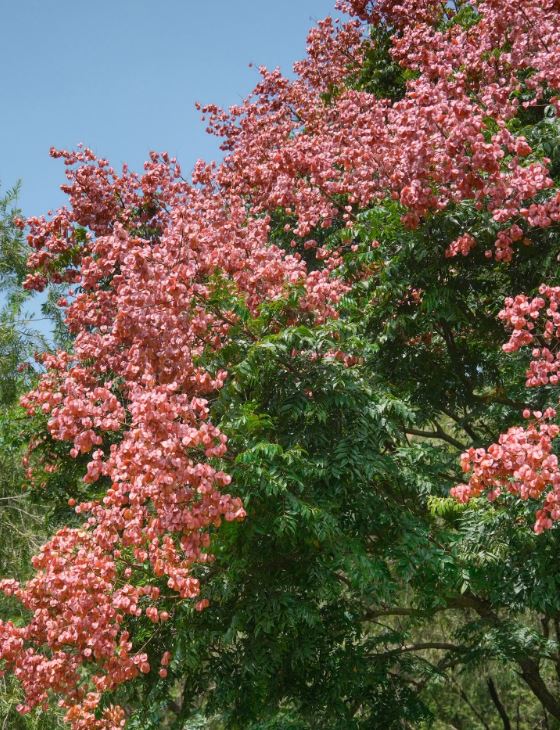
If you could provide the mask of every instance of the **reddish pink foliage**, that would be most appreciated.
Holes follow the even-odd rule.
[[[454,257],[460,254],[466,257],[476,245],[476,240],[472,235],[467,233],[460,236],[449,245],[445,255],[448,257]]]
[[[471,473],[467,484],[455,487],[451,492],[461,501],[465,501],[486,491],[492,500],[502,491],[507,491],[526,499],[531,498],[535,499],[545,495],[543,507],[538,511],[535,526],[536,533],[552,526],[553,521],[560,519],[560,470],[557,457],[552,453],[553,443],[560,433],[560,427],[545,421],[556,417],[556,411],[550,407],[545,413],[524,411],[525,418],[536,418],[527,428],[517,427],[509,429],[507,433],[500,436],[498,444],[494,444],[487,449],[470,449],[462,458],[463,471]],[[540,289],[540,296],[531,299],[524,295],[508,298],[499,316],[512,331],[509,341],[502,347],[506,353],[515,352],[526,346],[534,346],[525,384],[529,387],[557,385],[560,380],[560,360],[557,348],[560,337],[560,288],[543,285]]]
[[[471,473],[468,483],[455,487],[451,492],[463,502],[486,491],[492,500],[503,490],[519,496],[523,499],[545,497],[543,507],[537,513],[535,532],[551,527],[554,520],[560,519],[560,471],[557,458],[552,452],[554,439],[558,437],[560,429],[556,424],[548,424],[544,421],[555,417],[557,412],[551,408],[543,414],[539,412],[532,414],[537,419],[526,428],[514,427],[500,437],[498,444],[494,444],[487,449],[470,449],[463,457],[463,470]],[[527,374],[527,387],[557,385],[560,380],[560,360],[557,349],[560,338],[560,288],[542,285],[539,296],[531,299],[523,294],[507,299],[499,316],[513,332],[503,348],[505,352],[515,352],[524,347],[532,346],[532,357]],[[528,419],[532,416],[528,410],[522,414]]]
[[[527,427],[513,427],[500,436],[498,443],[491,446],[487,449],[469,449],[462,457],[461,462],[463,470],[471,473],[468,483],[454,487],[451,492],[460,502],[464,502],[485,492],[490,500],[494,500],[504,491],[518,496],[522,499],[538,499],[546,491],[543,508],[538,511],[534,530],[538,533],[552,526],[554,520],[560,519],[560,471],[558,465],[558,458],[552,452],[552,443],[560,432],[559,425],[546,423],[546,419],[555,418],[556,412],[550,408],[544,415],[539,413],[533,414],[538,418]]]
[[[73,728],[114,729],[125,723],[121,708],[106,709],[100,720],[95,713],[103,692],[152,668],[123,626],[127,617],[144,614],[156,624],[170,617],[161,607],[170,596],[195,599],[199,611],[207,606],[190,571],[193,564],[207,561],[211,529],[245,516],[241,502],[226,492],[231,478],[211,465],[210,459],[225,455],[227,439],[210,420],[207,397],[222,387],[228,373],[208,371],[198,360],[205,350],[219,351],[226,343],[236,314],[211,307],[212,276],[220,272],[255,314],[263,302],[283,297],[290,284],[303,288],[298,316],[319,321],[336,316],[336,305],[349,286],[335,275],[341,256],[319,247],[312,236],[340,219],[351,228],[357,211],[389,197],[402,203],[405,225],[416,227],[427,214],[468,199],[504,227],[489,255],[508,262],[516,244],[530,242],[514,218],[534,227],[560,220],[558,195],[537,203],[531,199],[552,187],[546,161],[525,160],[533,152],[524,137],[512,135],[506,125],[519,108],[514,93],[526,85],[539,103],[546,88],[560,87],[560,7],[557,0],[478,0],[479,22],[466,30],[456,23],[439,30],[436,23],[451,10],[438,0],[350,1],[340,3],[356,17],[345,23],[325,19],[310,33],[307,58],[295,66],[295,81],[265,68],[251,97],[228,111],[204,106],[210,131],[222,137],[226,158],[219,167],[197,163],[191,183],[185,182],[176,161],[154,153],[140,176],[124,168],[120,174],[87,149],[52,152],[67,165],[69,206],[49,217],[29,219],[29,288],[42,289],[51,281],[78,285],[65,304],[68,325],[76,337],[74,351],[44,357],[46,371],[38,387],[23,400],[28,411],[47,414],[50,437],[68,443],[70,455],[91,454],[83,482],[104,486],[104,498],[75,507],[87,519],[81,529],[60,530],[35,559],[36,576],[25,585],[3,580],[2,591],[17,596],[32,614],[28,626],[0,625],[0,660],[20,678],[26,694],[25,710],[47,701],[49,692],[60,695]],[[470,451],[464,458],[464,467],[474,472],[468,484],[454,490],[461,499],[506,488],[525,498],[548,493],[537,529],[557,518],[557,464],[549,448],[558,427],[538,420],[526,429],[512,429],[487,451]],[[401,101],[393,102],[352,88],[371,47],[365,22],[382,22],[395,29],[393,58],[415,73]],[[504,317],[515,329],[510,350],[533,341],[533,321],[541,317],[545,301],[518,298],[507,303]],[[271,214],[280,209],[287,215],[286,231],[294,235],[294,254],[286,254],[271,238]],[[540,381],[557,378],[556,359],[539,343],[530,378]],[[556,337],[556,293],[546,290],[550,303],[542,337]],[[467,255],[477,241],[468,232],[449,244],[448,255]],[[318,268],[310,273],[296,248],[315,251]],[[164,654],[159,671],[163,677],[170,658]],[[346,354],[336,350],[330,355],[351,364]],[[166,577],[166,596],[155,584]],[[535,72],[523,83],[520,76],[530,68]]]
[[[532,359],[527,376],[527,386],[532,387],[549,384],[557,385],[560,379],[560,361],[557,347],[560,336],[560,287],[553,287],[542,285],[540,289],[540,296],[531,299],[523,295],[518,295],[514,298],[508,298],[505,303],[506,307],[499,315],[513,331],[509,341],[503,346],[504,352],[514,352],[525,346],[537,344],[532,350]]]
[[[31,267],[42,271],[40,281],[33,275],[28,285],[42,287],[42,279],[78,281],[81,289],[66,306],[67,324],[76,337],[72,355],[62,352],[42,357],[46,371],[37,388],[21,400],[29,412],[48,414],[48,431],[54,439],[70,443],[69,455],[91,454],[83,482],[91,484],[103,478],[108,485],[104,499],[77,505],[76,511],[88,517],[83,530],[60,530],[35,560],[36,576],[23,587],[7,580],[0,584],[3,591],[17,596],[35,617],[25,629],[2,625],[1,658],[21,677],[27,699],[24,710],[46,701],[48,690],[63,695],[74,728],[86,727],[95,700],[103,692],[151,668],[144,653],[131,653],[132,644],[122,625],[125,617],[144,614],[155,623],[168,619],[168,612],[159,610],[160,590],[145,581],[166,576],[168,589],[182,598],[195,598],[199,592],[198,581],[190,576],[191,564],[208,561],[209,528],[246,516],[240,501],[224,492],[231,478],[207,462],[226,453],[226,437],[210,422],[206,396],[222,387],[226,372],[211,373],[195,362],[205,348],[222,348],[234,318],[216,313],[206,304],[211,292],[210,276],[217,271],[230,278],[253,312],[264,301],[282,296],[289,283],[303,284],[302,311],[310,309],[318,320],[334,313],[333,306],[347,286],[328,277],[336,258],[322,270],[307,274],[299,256],[287,255],[268,242],[268,218],[248,218],[242,198],[217,191],[209,181],[196,188],[181,181],[175,162],[154,155],[141,178],[124,171],[120,178],[86,149],[75,154],[54,152],[68,163],[70,211],[62,210],[50,220],[30,220]],[[156,242],[129,235],[126,224],[137,216],[137,208],[157,199],[157,209],[150,222],[161,229]],[[80,687],[79,668],[83,664],[96,666],[91,681],[97,692]],[[54,266],[72,251],[71,263],[62,277]],[[89,228],[87,241],[77,245],[76,225]],[[107,722],[121,722],[121,715],[115,709]],[[106,443],[111,433],[121,434],[118,443]],[[135,572],[145,580],[142,588],[135,586]],[[195,605],[199,611],[209,605],[205,598]],[[31,647],[49,647],[46,655]]]

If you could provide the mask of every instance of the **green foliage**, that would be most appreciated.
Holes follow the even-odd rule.
[[[360,68],[360,76],[355,82],[357,87],[379,97],[397,101],[404,96],[407,80],[416,77],[413,73],[402,68],[391,56],[391,32],[382,26],[375,26],[370,30],[372,43],[369,47],[363,63]]]
[[[545,712],[527,677],[534,670],[553,696],[557,693],[560,571],[555,566],[560,534],[556,528],[539,537],[532,533],[533,505],[504,500],[498,506],[481,499],[465,507],[448,498],[449,488],[461,480],[457,458],[464,448],[488,443],[518,420],[522,407],[538,408],[547,398],[546,392],[527,392],[524,386],[525,357],[503,357],[498,344],[506,338],[497,316],[501,299],[516,290],[535,291],[544,275],[553,277],[559,252],[557,237],[544,230],[519,256],[514,267],[486,261],[482,251],[495,237],[498,225],[467,203],[433,216],[414,232],[403,228],[399,204],[389,201],[363,212],[352,231],[330,230],[321,243],[338,247],[350,237],[340,274],[354,285],[339,307],[340,319],[318,326],[291,326],[291,313],[300,293],[296,288],[252,317],[233,288],[216,278],[212,304],[215,313],[238,314],[230,344],[218,353],[202,354],[206,367],[225,368],[232,374],[212,405],[212,418],[229,437],[229,457],[218,464],[232,475],[234,491],[242,497],[248,514],[246,522],[223,525],[213,540],[214,562],[197,569],[210,609],[199,613],[187,605],[177,609],[171,634],[174,655],[169,677],[137,692],[138,704],[130,727],[164,727],[269,728],[393,728],[502,727],[490,686],[521,729],[531,730],[544,722]],[[448,243],[466,230],[476,230],[481,250],[465,258],[445,259]],[[336,351],[352,356],[349,367],[337,359]]]
[[[495,712],[485,681],[491,676],[509,703],[524,702],[523,728],[534,728],[543,714],[538,702],[524,691],[514,671],[520,657],[552,657],[558,652],[557,637],[542,640],[536,616],[557,614],[558,579],[551,556],[558,543],[557,530],[538,537],[531,533],[530,508],[497,509],[483,500],[467,508],[447,498],[448,488],[461,479],[456,467],[459,450],[473,435],[480,442],[516,418],[523,362],[508,363],[496,355],[496,323],[485,310],[492,286],[511,287],[506,267],[481,272],[469,262],[443,261],[438,247],[417,266],[427,236],[448,226],[453,236],[458,212],[413,234],[401,229],[396,206],[370,211],[354,233],[357,241],[382,238],[382,246],[371,253],[364,244],[344,262],[350,273],[359,264],[378,266],[377,278],[357,283],[341,309],[341,320],[316,327],[289,327],[290,300],[275,303],[253,318],[243,315],[233,344],[217,355],[216,368],[227,366],[232,376],[213,404],[213,416],[230,439],[227,469],[249,513],[246,522],[224,525],[214,539],[215,562],[198,570],[210,609],[201,613],[183,606],[175,617],[174,654],[170,675],[134,715],[138,727],[187,727],[201,717],[220,728],[297,728],[444,727],[440,721],[477,723],[476,711],[490,719]],[[232,290],[216,288],[215,308],[233,311]],[[499,623],[480,616],[473,607],[478,600],[498,611]],[[360,357],[348,368],[331,354],[339,349]],[[426,300],[412,302],[405,297],[412,287],[430,292]],[[385,313],[395,298],[403,301],[391,323]],[[416,333],[431,333],[431,340],[409,342]],[[278,333],[264,336],[274,321]],[[528,259],[527,277],[535,265]]]

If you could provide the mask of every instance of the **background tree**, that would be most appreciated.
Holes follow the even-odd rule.
[[[31,576],[31,559],[46,538],[48,526],[45,522],[45,513],[26,490],[26,477],[23,462],[29,436],[26,415],[17,400],[37,379],[32,359],[34,352],[46,349],[50,345],[38,327],[37,319],[42,319],[46,313],[36,315],[30,308],[30,293],[23,290],[22,283],[28,272],[26,264],[28,251],[21,228],[17,223],[22,213],[17,207],[18,185],[4,194],[0,200],[0,283],[2,302],[0,314],[0,563],[2,574],[13,574],[23,579]],[[54,713],[35,713],[31,716],[21,716],[16,709],[22,700],[22,692],[10,676],[4,676],[1,681],[0,721],[5,728],[49,728],[61,727]],[[2,596],[0,600],[0,616],[22,622],[25,616],[18,605]]]

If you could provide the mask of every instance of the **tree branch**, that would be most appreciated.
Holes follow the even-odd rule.
[[[456,606],[446,605],[445,606],[424,610],[411,607],[400,607],[374,608],[367,611],[364,615],[364,619],[368,620],[386,616],[400,616],[423,617],[428,617],[435,613],[452,609]]]
[[[460,651],[464,650],[464,647],[446,642],[435,642],[423,642],[406,645],[380,653],[371,654],[370,657],[383,658],[403,653],[427,650],[431,649],[435,650],[456,651]]]
[[[500,699],[493,679],[489,676],[487,679],[487,684],[489,693],[492,700],[502,720],[504,730],[512,730],[512,727],[509,718],[505,709]]]
[[[519,651],[513,656],[521,671],[521,676],[543,707],[556,719],[560,719],[560,700],[549,690],[540,673],[538,662],[526,653]],[[463,596],[465,607],[470,607],[477,612],[479,616],[495,626],[500,628],[503,624],[498,615],[494,612],[489,603],[473,594],[469,593]]]
[[[461,451],[466,451],[467,446],[463,444],[445,432],[436,424],[436,431],[424,431],[417,429],[408,427],[404,429],[406,434],[414,435],[426,438],[433,438],[445,441]]]

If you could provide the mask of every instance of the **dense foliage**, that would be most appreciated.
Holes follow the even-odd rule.
[[[69,292],[58,300],[70,335],[57,351],[39,357],[43,375],[22,399],[29,431],[26,478],[35,500],[43,500],[58,528],[33,558],[34,573],[28,580],[4,579],[0,587],[10,601],[0,628],[0,660],[24,687],[23,713],[58,699],[73,730],[166,727],[266,728],[559,727],[560,717],[559,467],[557,402],[560,289],[558,280],[560,201],[560,6],[556,0],[464,0],[447,4],[434,0],[353,0],[341,4],[350,21],[323,20],[309,35],[307,58],[295,65],[295,80],[261,68],[261,80],[248,100],[228,111],[204,106],[210,131],[222,137],[225,160],[218,166],[198,163],[188,182],[174,159],[153,153],[142,174],[115,170],[87,149],[52,152],[66,164],[70,205],[48,218],[28,219],[28,290],[65,285]],[[27,619],[12,617],[18,599]]]
[[[20,213],[17,207],[18,186],[0,197],[0,283],[2,294],[0,309],[0,568],[3,574],[15,574],[22,580],[31,575],[31,558],[48,536],[48,526],[45,522],[44,508],[25,491],[26,480],[23,462],[29,433],[26,414],[18,404],[18,398],[35,383],[37,375],[32,365],[34,352],[44,350],[49,344],[39,328],[49,314],[49,303],[44,304],[44,312],[37,314],[30,305],[30,295],[23,290],[21,285],[27,273],[26,262],[28,250],[23,236],[15,223]],[[32,717],[21,716],[16,709],[21,700],[21,692],[14,677],[4,676],[0,681],[0,718],[5,728],[33,730],[56,728],[56,717],[36,714]],[[24,622],[26,613],[16,603],[2,596],[0,600],[0,611],[16,621]]]

